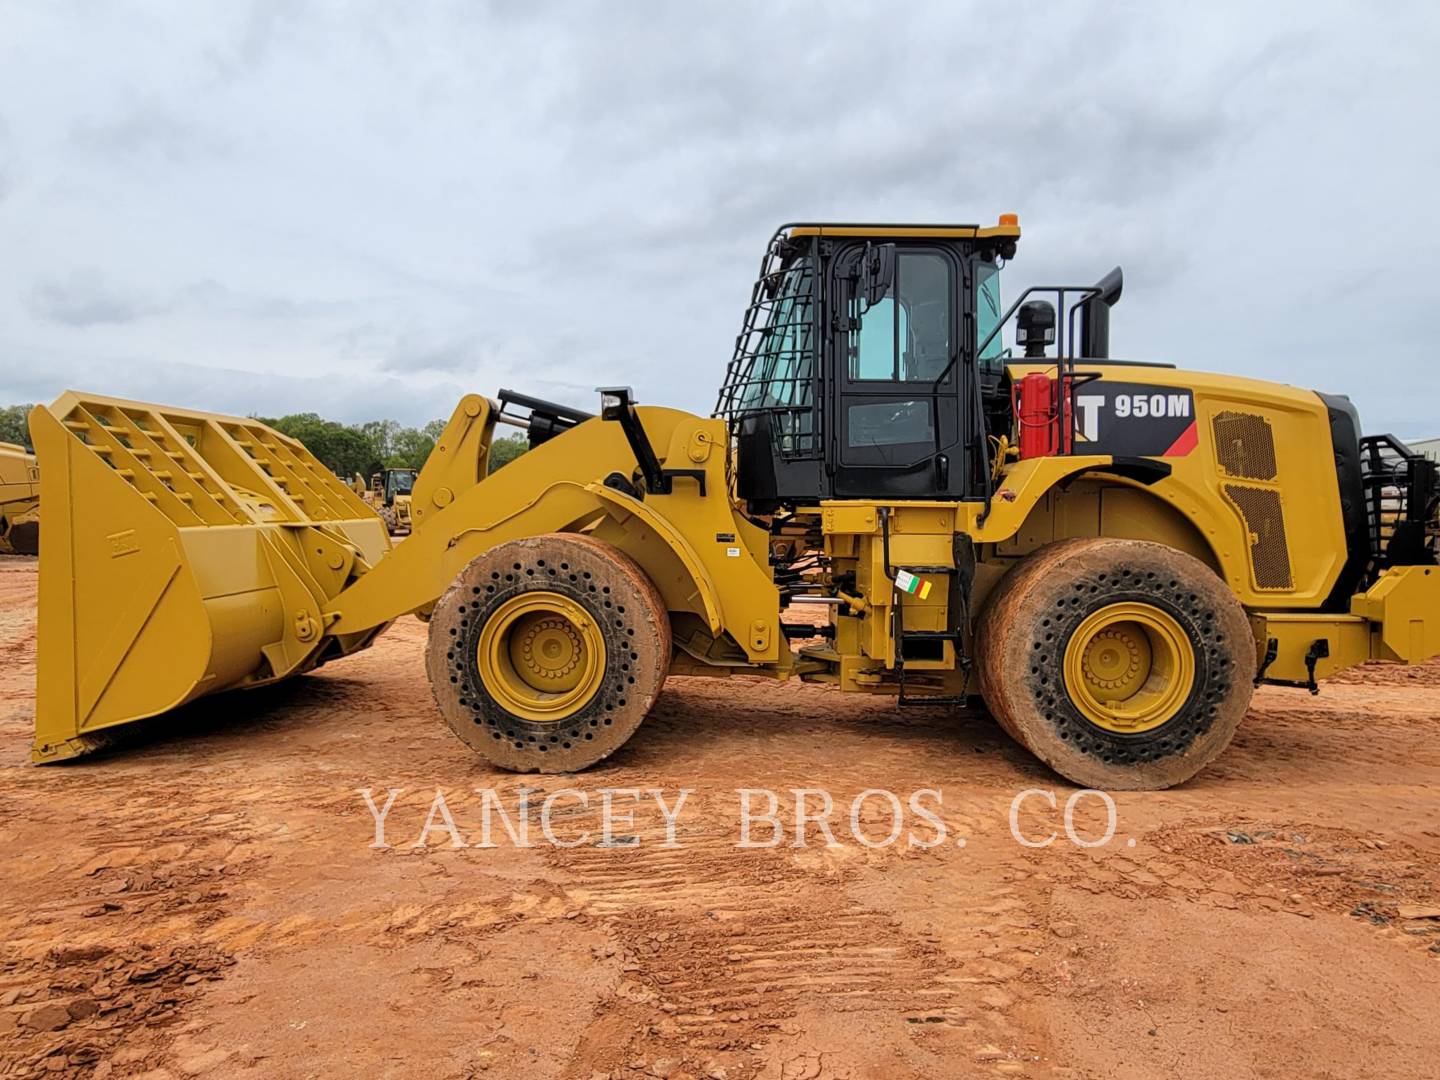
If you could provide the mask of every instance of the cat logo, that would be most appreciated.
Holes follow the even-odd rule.
[[[1076,450],[1085,453],[1107,453],[1125,456],[1185,456],[1196,448],[1198,436],[1192,391],[1163,387],[1097,380],[1077,389],[1074,400]]]

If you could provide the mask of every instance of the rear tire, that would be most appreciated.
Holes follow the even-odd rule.
[[[39,547],[39,522],[33,519],[17,522],[12,522],[0,517],[0,553],[8,553],[20,555],[38,555]]]
[[[1241,604],[1211,569],[1190,555],[1150,542],[1102,538],[1065,540],[1030,555],[1005,576],[980,619],[977,636],[977,662],[984,699],[1003,729],[1063,777],[1088,787],[1117,790],[1156,790],[1184,782],[1219,755],[1229,743],[1253,696],[1256,642]]]
[[[379,513],[384,523],[388,535],[395,535],[399,530],[399,524],[397,515],[395,511],[392,507],[385,506],[380,508]]]
[[[621,747],[640,725],[660,693],[670,664],[672,644],[669,618],[661,596],[636,562],[615,547],[581,534],[551,534],[504,543],[468,563],[436,605],[429,628],[427,670],[434,696],[448,725],[460,739],[495,766],[518,772],[572,772],[591,766]]]
[[[9,526],[8,541],[17,554],[35,556],[39,554],[39,521],[31,520],[17,523]]]

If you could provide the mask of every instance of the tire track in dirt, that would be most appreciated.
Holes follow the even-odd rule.
[[[211,930],[223,923],[247,875],[262,872],[264,859],[239,853],[256,842],[241,819],[202,821],[198,831],[180,839],[175,836],[185,819],[177,807],[153,798],[136,798],[119,813],[108,813],[103,832],[53,851],[37,838],[54,834],[50,823],[11,820],[6,830],[24,830],[32,891],[0,900],[0,1030],[7,1040],[0,1075],[21,1077],[59,1072],[143,1071],[164,1059],[154,1033],[173,1029],[186,1008],[233,963],[233,950],[212,940]],[[150,825],[170,835],[163,842],[147,843],[144,832]]]
[[[958,888],[940,856],[912,849],[899,856],[849,845],[737,849],[738,831],[724,829],[726,797],[716,794],[697,817],[713,827],[677,834],[678,848],[665,848],[663,820],[647,812],[621,840],[634,840],[634,847],[583,846],[545,851],[546,860],[566,883],[566,891],[613,936],[623,964],[624,981],[595,1023],[607,1029],[617,1009],[626,1013],[652,1058],[657,1051],[685,1069],[725,1068],[731,1076],[751,1076],[754,1055],[796,1055],[805,1062],[826,1049],[805,1039],[796,1021],[817,1009],[880,1029],[873,1057],[925,1074],[960,1052],[978,1068],[1011,1066],[1040,1052],[1012,1017],[1034,949],[1035,918],[1022,884],[978,876],[976,888]],[[887,870],[902,864],[913,887],[917,865],[928,864],[933,886],[952,906],[943,932],[909,926],[887,908]],[[572,1076],[594,1066],[625,1066],[628,1051],[611,1049],[599,1057],[583,1054],[572,1062]],[[949,812],[944,816],[951,836],[976,827],[978,814]],[[599,815],[575,815],[568,826],[598,829]],[[787,843],[793,834],[793,818],[781,810]]]

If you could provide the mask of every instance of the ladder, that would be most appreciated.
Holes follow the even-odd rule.
[[[892,588],[890,636],[893,644],[894,670],[898,685],[897,702],[900,706],[966,704],[966,695],[907,694],[905,645],[914,642],[951,642],[959,670],[968,673],[972,660],[964,651],[963,636],[975,564],[973,543],[968,535],[957,533],[954,542],[954,556],[952,565],[913,565],[897,566],[891,563],[890,549],[889,508],[881,507],[878,512],[881,526],[884,572]],[[935,631],[905,630],[904,625],[904,592],[896,584],[896,578],[902,571],[917,577],[931,576],[944,577],[948,581],[950,629]]]

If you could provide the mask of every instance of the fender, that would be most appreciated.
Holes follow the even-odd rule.
[[[717,591],[713,579],[688,541],[669,521],[643,502],[603,484],[593,483],[586,486],[586,490],[610,507],[612,517],[623,523],[626,518],[636,516],[662,538],[681,563],[693,582],[711,633],[719,634],[723,627]]]

